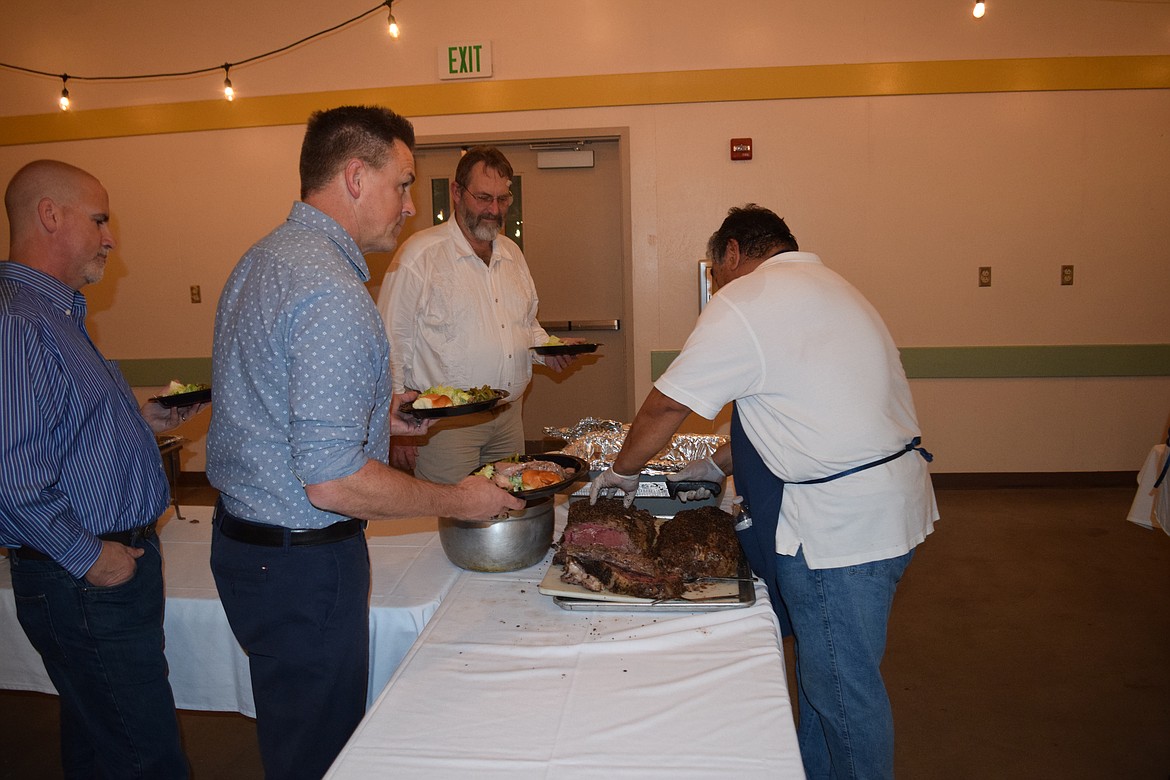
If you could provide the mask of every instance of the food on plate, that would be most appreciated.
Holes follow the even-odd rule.
[[[167,390],[162,394],[166,396],[174,395],[210,389],[209,385],[196,383],[188,384],[181,383],[176,380],[172,380],[167,387]]]
[[[656,520],[650,513],[635,507],[626,508],[621,499],[600,499],[593,505],[581,500],[570,504],[567,524],[553,561],[563,566],[562,581],[596,592],[606,589],[614,593],[650,599],[666,599],[682,597],[684,580],[681,575],[664,567],[658,559],[655,548]]]
[[[563,340],[555,335],[551,335],[547,341],[541,346],[563,346],[569,344],[570,342]]]
[[[656,546],[658,556],[663,566],[678,572],[685,578],[708,577],[735,577],[738,571],[740,548],[730,515],[714,506],[682,510],[659,528]]]
[[[558,464],[547,460],[535,460],[521,461],[516,454],[508,459],[484,465],[475,474],[490,479],[501,488],[514,492],[538,489],[559,483],[573,476],[573,472],[567,470]]]
[[[413,403],[414,408],[424,409],[450,407],[455,404],[454,400],[450,396],[434,393],[425,393],[418,396]]]
[[[652,514],[634,507],[626,508],[622,500],[602,498],[594,506],[583,500],[570,504],[567,524],[553,562],[563,567],[562,581],[597,592],[604,589],[616,594],[652,599],[675,599],[683,596],[685,583],[706,577],[734,577],[739,572],[740,548],[730,515],[714,507],[682,510],[672,519],[660,524]]]
[[[496,391],[486,386],[464,390],[450,386],[434,386],[423,391],[419,395],[412,403],[414,409],[426,409],[450,407],[491,400],[496,397]]]

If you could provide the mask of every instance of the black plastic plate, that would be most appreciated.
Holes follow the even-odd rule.
[[[188,392],[157,396],[151,399],[159,403],[166,408],[172,408],[189,406],[210,401],[212,397],[212,392],[210,387],[202,389]]]
[[[470,414],[490,409],[502,400],[508,397],[509,393],[503,390],[493,389],[495,397],[491,399],[453,406],[425,409],[417,409],[412,406],[412,402],[404,403],[400,408],[401,412],[412,415],[420,419],[437,418],[443,418]]]

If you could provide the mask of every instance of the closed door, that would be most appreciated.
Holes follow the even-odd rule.
[[[607,139],[585,143],[581,148],[593,151],[594,167],[542,169],[536,165],[541,150],[526,143],[497,144],[511,162],[518,181],[515,221],[510,224],[507,235],[521,244],[540,298],[539,319],[553,335],[582,338],[600,345],[595,354],[580,356],[568,370],[559,374],[541,366],[534,366],[534,377],[524,400],[525,437],[530,441],[542,440],[546,426],[567,427],[586,417],[629,421],[632,417],[629,401],[623,297],[621,166],[618,141]],[[412,191],[419,214],[404,227],[400,243],[414,232],[433,226],[437,209],[448,219],[444,193],[462,153],[458,147],[427,148],[424,144],[416,153],[416,183]],[[386,256],[371,256],[372,286],[379,284],[391,259]]]

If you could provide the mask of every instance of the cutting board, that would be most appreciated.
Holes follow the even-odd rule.
[[[559,580],[564,569],[561,565],[551,564],[539,586],[539,590],[543,595],[599,602],[620,603],[635,605],[650,605],[654,600],[613,593],[606,590],[595,592],[581,586],[566,583]],[[680,604],[692,599],[701,599],[709,605],[713,601],[718,603],[725,598],[728,604],[742,605],[740,582],[701,582],[688,585],[683,598],[664,601],[659,605],[672,604]]]

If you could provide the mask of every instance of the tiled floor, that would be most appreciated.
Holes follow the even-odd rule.
[[[900,778],[1145,778],[1170,779],[1170,537],[1124,521],[1134,490],[1126,488],[943,490],[937,493],[943,520],[917,553],[901,585],[895,604],[884,670],[898,725],[897,767]],[[60,778],[54,697],[0,691],[0,778]],[[260,778],[253,721],[234,714],[181,712],[180,717],[195,780]],[[207,494],[183,499],[205,504]]]

